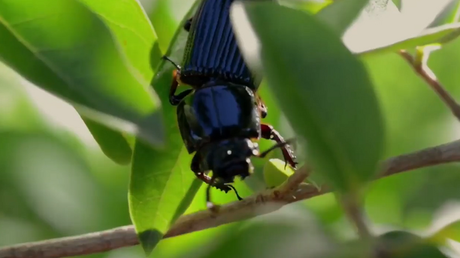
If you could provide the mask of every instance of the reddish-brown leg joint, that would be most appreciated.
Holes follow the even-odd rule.
[[[170,87],[169,98],[170,104],[175,106],[179,104],[183,99],[193,91],[193,89],[189,89],[182,92],[176,95],[175,93],[179,84],[180,75],[180,71],[178,70],[174,70],[173,75],[173,80]]]
[[[173,105],[177,105],[174,100],[175,98],[175,93],[177,89],[178,85],[177,76],[178,76],[178,72],[179,71],[175,70],[173,72],[173,80],[170,87],[169,98],[171,104]]]
[[[197,172],[199,173],[195,173],[196,177],[198,178],[207,184],[210,184],[211,182],[211,177],[210,177],[207,175],[201,172]]]
[[[267,108],[265,104],[260,96],[261,95],[256,94],[256,96],[258,107],[260,111],[262,119],[263,118],[265,118],[268,114]]]
[[[262,124],[261,127],[262,135],[261,133],[262,138],[276,141],[279,144],[285,142],[284,138],[270,125],[264,124]],[[289,145],[285,145],[282,147],[280,147],[282,151],[286,164],[288,164],[294,168],[296,168],[297,162],[295,161],[296,157],[294,153]]]

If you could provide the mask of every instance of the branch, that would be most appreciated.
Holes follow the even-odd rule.
[[[370,242],[372,238],[372,235],[367,225],[364,220],[363,215],[362,208],[359,204],[359,197],[355,194],[350,195],[349,193],[344,196],[340,196],[340,202],[345,212],[349,219],[354,225],[356,228],[357,232],[363,242]]]
[[[246,219],[276,211],[287,204],[307,199],[330,192],[328,188],[324,186],[319,189],[311,185],[302,184],[293,191],[287,190],[307,176],[309,172],[308,168],[302,167],[283,185],[279,189],[269,190],[243,200],[221,206],[217,215],[206,210],[180,217],[164,237],[167,238],[215,227],[225,224]],[[15,245],[0,249],[0,258],[53,258],[83,255],[107,251],[123,247],[138,245],[138,240],[133,226],[125,226],[109,230],[76,236]],[[378,178],[384,177],[410,170],[441,164],[460,161],[460,140],[409,154],[398,156],[385,160],[382,164],[382,168]]]
[[[427,63],[429,55],[430,48],[425,48],[418,54],[422,56],[420,56],[420,60],[417,60],[407,52],[404,50],[400,50],[399,53],[412,67],[419,76],[426,81],[426,82],[439,96],[448,107],[458,120],[460,120],[460,106],[455,100],[437,79],[436,76],[428,66]]]

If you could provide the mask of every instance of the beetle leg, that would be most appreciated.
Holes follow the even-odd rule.
[[[282,148],[287,146],[288,145],[295,140],[293,139],[289,139],[282,142],[277,143],[268,149],[262,152],[257,155],[256,156],[260,158],[264,158],[265,157],[272,151],[278,148]],[[298,164],[295,162],[294,162],[294,163]]]
[[[196,177],[198,178],[210,186],[225,192],[226,193],[231,190],[233,190],[238,200],[243,200],[243,199],[238,193],[235,187],[231,185],[220,184],[216,184],[216,183],[211,184],[212,177],[210,177],[202,172],[195,172]]]
[[[210,191],[211,193],[211,188],[213,185],[216,179],[217,178],[213,176],[210,180],[210,181],[206,190],[206,205],[209,210],[214,211],[216,210],[216,206],[211,200]]]
[[[195,172],[196,177],[203,181],[205,183],[209,185],[211,184],[211,177],[210,177],[202,172]]]
[[[191,170],[195,173],[196,177],[204,182],[208,185],[206,191],[206,204],[207,208],[214,212],[216,211],[217,207],[217,206],[212,203],[210,195],[211,187],[213,187],[216,179],[214,176],[210,177],[203,172],[199,171],[199,159],[197,155],[196,154],[192,160],[191,166]],[[230,190],[229,188],[226,192]]]
[[[226,193],[231,190],[235,190],[234,191],[239,201],[243,200],[238,193],[235,187],[231,185],[228,185],[216,183],[211,183],[212,179],[211,177],[200,171],[198,162],[199,162],[198,156],[195,156],[192,160],[191,169],[194,173],[197,178],[201,180],[205,183],[208,184],[208,188],[210,186],[225,192]]]
[[[178,75],[178,70],[175,70],[173,73],[173,80],[170,87],[169,98],[170,104],[174,106],[178,105],[181,101],[193,91],[193,89],[189,89],[182,92],[176,95],[175,93],[179,84],[177,79]]]
[[[190,89],[182,92],[177,95],[175,93],[179,84],[180,75],[181,67],[178,65],[168,57],[164,56],[161,58],[168,61],[176,67],[176,69],[173,73],[173,80],[170,87],[169,98],[170,104],[175,106],[179,104],[182,100],[183,99],[193,91],[193,89]]]
[[[265,104],[260,96],[261,95],[256,94],[256,98],[258,107],[260,112],[261,112],[261,117],[264,118],[268,115],[268,113],[267,108]]]
[[[191,27],[193,17],[189,19],[185,22],[185,23],[183,27],[187,32],[189,32]]]
[[[288,164],[295,168],[298,163],[295,161],[296,157],[294,153],[289,145],[279,133],[270,125],[265,124],[261,124],[262,138],[267,139],[273,140],[277,142],[277,144],[282,144],[278,146],[282,151],[284,159],[285,159],[286,165]]]

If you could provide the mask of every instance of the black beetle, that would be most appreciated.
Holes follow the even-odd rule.
[[[183,26],[189,33],[182,66],[177,65],[167,57],[163,57],[176,66],[174,77],[170,90],[170,104],[177,106],[177,119],[182,138],[189,153],[196,152],[191,165],[191,170],[202,180],[208,184],[207,193],[207,204],[210,209],[213,205],[210,199],[210,188],[214,187],[227,192],[233,188],[239,200],[242,199],[231,184],[237,175],[243,179],[252,173],[253,167],[250,158],[254,156],[263,157],[276,148],[281,148],[286,163],[296,168],[295,156],[289,146],[287,141],[270,125],[261,123],[261,119],[267,115],[267,110],[260,97],[256,94],[258,86],[244,61],[237,44],[230,21],[229,9],[234,0],[203,0],[195,16]],[[261,138],[273,140],[278,143],[264,152],[260,152],[256,141]],[[176,90],[179,84],[185,84],[193,87],[176,95]],[[209,170],[213,172],[211,177],[206,174]]]

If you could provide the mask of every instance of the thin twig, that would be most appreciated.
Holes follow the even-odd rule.
[[[372,236],[368,228],[366,223],[364,222],[362,210],[360,206],[358,199],[358,195],[353,193],[349,194],[351,193],[345,195],[340,198],[341,203],[347,216],[355,226],[359,236],[363,241],[367,242],[371,241]]]
[[[339,197],[340,203],[344,210],[345,214],[351,222],[354,225],[363,245],[363,252],[367,253],[366,257],[372,257],[374,241],[375,240],[369,229],[367,224],[364,219],[364,210],[360,204],[358,203],[362,202],[361,195],[357,194],[357,190],[353,191],[353,190]]]
[[[219,214],[215,215],[206,210],[183,216],[175,223],[165,236],[167,238],[215,227],[237,221],[269,213],[277,210],[289,203],[307,199],[330,192],[329,188],[324,186],[319,189],[311,185],[301,185],[292,194],[284,196],[279,193],[281,188],[264,192],[240,201],[221,206]],[[139,244],[133,226],[125,226],[109,230],[71,237],[61,238],[15,245],[0,249],[0,258],[53,258],[83,255],[107,251]],[[446,144],[426,149],[416,152],[391,158],[382,163],[382,169],[379,178],[419,168],[452,162],[460,162],[460,140]],[[302,173],[308,173],[308,168],[300,168],[305,170]],[[296,174],[301,178],[306,174]]]
[[[303,166],[295,171],[294,174],[289,177],[284,184],[279,187],[278,191],[279,191],[281,196],[286,196],[291,195],[297,190],[299,185],[309,176],[311,172],[311,168],[307,166]]]
[[[460,122],[460,106],[450,94],[442,85],[437,79],[436,76],[428,66],[427,64],[428,54],[426,54],[420,62],[416,62],[413,56],[404,50],[400,50],[399,53],[411,66],[418,75],[425,80],[428,85],[438,94],[443,101]]]

